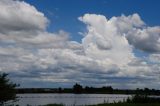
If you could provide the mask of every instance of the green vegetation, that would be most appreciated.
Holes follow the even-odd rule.
[[[89,105],[92,106],[160,106],[160,98],[153,98],[146,96],[148,95],[143,95],[136,94],[136,95],[132,97],[134,98],[128,98],[126,102],[112,103],[107,103],[95,105]]]
[[[108,103],[104,104],[92,105],[87,105],[90,106],[160,106],[160,103]],[[63,105],[54,104],[51,104],[47,105],[44,106],[65,106]]]
[[[60,88],[62,87],[56,88],[21,88],[17,89],[17,92],[20,93],[73,93],[78,94],[82,93],[87,94],[134,94],[149,95],[160,95],[160,90],[151,89],[147,88],[141,89],[138,88],[134,90],[128,89],[114,89],[110,86],[106,86],[100,87],[99,88],[86,86],[84,88],[82,85],[75,83],[77,84],[73,85],[73,88]]]
[[[4,103],[10,100],[15,100],[16,98],[16,92],[15,87],[19,86],[18,85],[14,83],[10,82],[10,81],[7,77],[8,74],[2,73],[0,73],[0,105],[4,106],[3,105]]]
[[[129,103],[160,103],[160,98],[152,97],[150,97],[146,95],[142,95],[136,94],[136,95],[132,97],[134,98],[128,98],[126,102]]]
[[[90,106],[160,106],[160,98],[153,98],[149,97],[146,95],[136,95],[131,98],[128,98],[127,100],[123,102],[113,103],[106,103],[94,105],[87,105]],[[44,105],[47,106],[64,106],[62,104],[60,105],[55,104],[51,104],[49,105]]]
[[[43,105],[46,106],[65,106],[62,104],[46,104],[48,105]]]
[[[111,103],[109,104],[103,104],[93,105],[89,105],[92,106],[160,106],[160,103]]]
[[[73,87],[73,92],[76,94],[82,93],[83,91],[83,87],[79,84],[76,83]]]

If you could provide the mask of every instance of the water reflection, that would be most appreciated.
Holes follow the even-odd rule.
[[[131,95],[119,95],[115,94],[117,95],[111,94],[18,94],[17,96],[19,97],[19,101],[15,103],[21,106],[26,106],[28,104],[35,106],[39,105],[52,104],[54,103],[59,104],[63,104],[67,106],[71,106],[76,105],[76,106],[81,105],[89,105],[103,103],[105,102],[110,103],[114,102],[123,101],[127,99],[129,97],[131,97]]]

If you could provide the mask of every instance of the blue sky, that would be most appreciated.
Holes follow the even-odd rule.
[[[160,10],[160,0],[0,0],[0,9],[1,7],[0,17],[0,72],[4,72],[9,73],[11,79],[19,84],[23,87],[70,87],[76,83],[81,83],[82,85],[97,86],[112,86],[115,88],[142,88],[146,87],[153,88],[159,88],[160,86],[160,42],[160,15],[158,10]]]
[[[160,9],[160,1],[158,0],[27,0],[25,1],[33,5],[40,11],[41,11],[49,18],[50,22],[48,29],[50,32],[57,31],[60,29],[70,32],[71,35],[73,40],[81,41],[82,36],[78,35],[77,32],[83,31],[85,30],[83,24],[76,18],[83,15],[86,13],[90,13],[99,14],[105,15],[108,18],[110,18],[114,16],[119,16],[122,14],[129,15],[134,13],[138,13],[146,24],[151,25],[149,26],[159,25],[160,23],[159,18],[160,20],[160,14],[159,14],[155,11],[159,11]]]

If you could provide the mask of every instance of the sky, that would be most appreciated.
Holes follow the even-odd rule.
[[[160,15],[157,10],[160,10],[160,0],[98,0],[22,0],[0,0],[0,9],[1,7],[0,17],[0,72],[4,72],[8,73],[11,80],[22,85],[19,87],[33,87],[37,88],[42,87],[72,87],[74,83],[79,83],[83,85],[98,87],[105,86],[111,86],[115,88],[127,88],[131,89],[138,88],[142,88],[146,87],[159,89],[160,85]]]

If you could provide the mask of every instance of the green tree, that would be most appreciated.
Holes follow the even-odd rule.
[[[73,92],[77,94],[82,93],[83,89],[83,87],[79,84],[76,83],[73,87]]]
[[[0,104],[3,106],[4,103],[10,100],[15,100],[16,98],[16,91],[15,87],[19,86],[18,85],[12,82],[7,78],[8,74],[4,73],[0,73]]]

